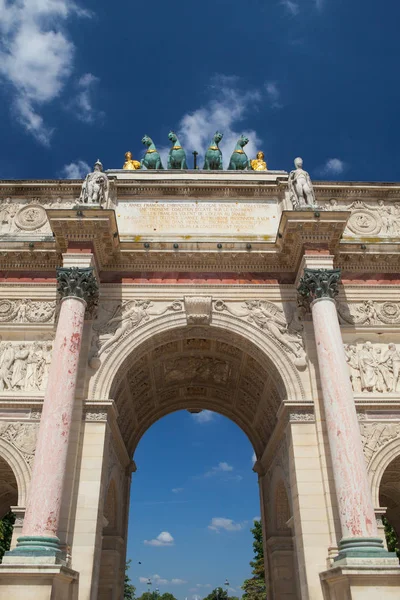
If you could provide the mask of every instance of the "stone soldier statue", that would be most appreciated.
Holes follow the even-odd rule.
[[[95,163],[93,172],[87,175],[83,183],[80,196],[80,203],[86,203],[103,204],[107,200],[109,189],[109,181],[107,176],[103,171],[103,166],[99,159]]]
[[[307,171],[303,170],[303,159],[299,157],[294,160],[295,169],[290,172],[288,181],[290,196],[294,209],[305,207],[316,208],[316,200],[311,180]]]

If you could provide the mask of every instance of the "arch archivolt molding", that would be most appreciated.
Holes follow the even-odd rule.
[[[26,506],[27,495],[31,477],[31,461],[28,461],[26,455],[11,441],[4,436],[4,427],[2,433],[0,430],[0,456],[3,458],[13,471],[17,483],[18,493],[18,506]],[[13,424],[7,423],[7,425],[21,425],[19,424]],[[5,424],[2,422],[0,427]],[[34,457],[34,451],[31,456]]]
[[[373,502],[375,507],[379,507],[380,505],[379,496],[382,479],[386,470],[392,461],[396,459],[400,454],[400,422],[395,424],[397,428],[393,428],[393,433],[396,432],[391,439],[386,441],[386,443],[377,449],[371,458],[368,465],[368,469],[371,485]]]
[[[282,398],[294,401],[304,400],[305,396],[303,383],[299,371],[305,368],[306,364],[295,359],[294,354],[270,333],[253,322],[249,322],[246,314],[239,316],[230,312],[213,310],[211,325],[198,327],[197,335],[207,337],[217,335],[220,340],[232,345],[237,345],[245,352],[267,367],[269,373],[279,387]],[[176,301],[162,304],[158,309],[162,314],[154,317],[142,315],[136,325],[122,335],[100,355],[92,357],[90,363],[92,367],[98,367],[92,378],[89,388],[89,399],[99,398],[106,399],[110,397],[114,379],[117,372],[121,374],[129,369],[132,363],[151,350],[163,343],[165,339],[170,339],[173,330],[185,329],[185,335],[193,334],[193,327],[189,326],[183,303]],[[297,347],[300,343],[300,338],[297,338]],[[92,347],[98,342],[98,337]],[[236,303],[239,307],[242,303]]]

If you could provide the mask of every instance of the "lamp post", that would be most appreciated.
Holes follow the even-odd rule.
[[[150,590],[152,583],[150,578],[148,578],[147,583],[148,590],[148,594],[150,594]]]
[[[228,592],[229,582],[226,578],[224,584],[226,588],[226,592],[227,596],[226,596],[228,599]]]
[[[157,600],[157,599],[159,595],[159,588],[156,588],[155,590],[155,594],[156,600]]]

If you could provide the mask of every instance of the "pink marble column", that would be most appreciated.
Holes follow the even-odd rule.
[[[58,274],[59,286],[58,290],[62,296],[60,311],[54,344],[47,388],[45,394],[25,517],[21,536],[18,540],[18,545],[12,553],[21,555],[27,550],[29,555],[51,554],[59,550],[59,541],[57,537],[65,476],[72,416],[74,405],[79,359],[85,312],[89,298],[95,288],[95,282],[92,269],[60,269]]]
[[[301,294],[311,300],[311,306],[324,408],[327,429],[342,532],[339,557],[350,556],[369,556],[382,553],[383,543],[379,537],[365,461],[351,383],[334,298],[337,293],[340,271],[316,270],[306,269],[299,290]]]

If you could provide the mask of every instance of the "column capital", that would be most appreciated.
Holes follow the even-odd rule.
[[[341,269],[309,269],[305,268],[303,277],[301,277],[298,292],[303,301],[303,302],[310,303],[315,300],[320,299],[334,299],[338,292],[338,286],[341,275]]]
[[[58,267],[56,273],[57,281],[58,285],[57,290],[61,297],[64,298],[73,297],[83,299],[87,305],[87,309],[89,312],[96,306],[98,299],[98,286],[93,267],[84,268],[72,267]]]

